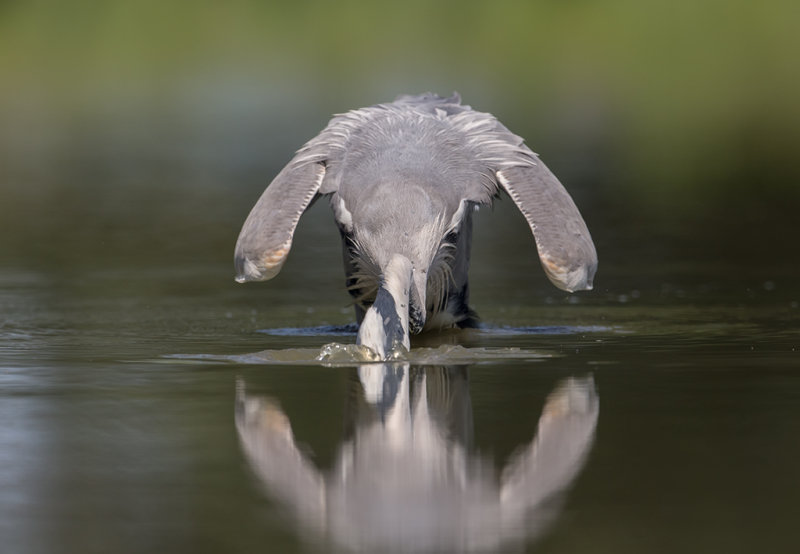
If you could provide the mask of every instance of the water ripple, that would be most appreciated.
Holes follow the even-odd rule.
[[[200,361],[214,363],[285,365],[351,366],[366,363],[381,362],[369,350],[360,346],[349,344],[329,343],[319,349],[311,348],[292,348],[277,350],[265,350],[253,353],[232,355],[198,354],[171,354],[161,357],[169,360]],[[405,353],[398,353],[390,362],[406,362],[419,365],[468,364],[501,360],[515,360],[536,361],[553,357],[551,353],[530,349],[502,347],[479,347],[469,348],[458,345],[444,345],[434,348],[417,348]]]

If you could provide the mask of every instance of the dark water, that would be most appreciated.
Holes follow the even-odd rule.
[[[600,203],[583,207],[601,257],[595,292],[570,297],[552,288],[543,277],[526,227],[505,205],[478,218],[472,276],[473,303],[487,325],[484,329],[419,337],[408,362],[396,364],[319,363],[314,359],[324,344],[355,342],[339,261],[338,238],[322,201],[304,220],[285,271],[271,283],[245,286],[232,282],[231,249],[251,196],[179,189],[145,194],[69,188],[54,196],[5,195],[0,277],[0,532],[4,553],[150,552],[505,551],[554,552],[794,552],[800,542],[795,519],[800,497],[800,285],[790,248],[706,223],[645,221],[624,211],[617,218]]]

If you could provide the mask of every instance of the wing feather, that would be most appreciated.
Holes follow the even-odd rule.
[[[251,211],[242,228],[236,244],[235,255],[238,282],[270,279],[278,274],[290,250],[295,230],[300,217],[318,193],[326,172],[324,163],[311,162],[298,164],[290,163],[279,173],[267,188]]]
[[[538,158],[534,165],[507,167],[496,172],[498,182],[509,195],[526,219],[533,233],[544,271],[554,285],[568,292],[591,289],[597,265],[597,254],[588,229],[572,198],[555,176]]]

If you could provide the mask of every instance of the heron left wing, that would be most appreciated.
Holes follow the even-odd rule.
[[[591,289],[597,265],[597,254],[586,224],[571,197],[555,175],[536,157],[533,163],[522,166],[512,166],[495,171],[498,182],[509,195],[526,219],[533,233],[542,265],[550,281],[559,288],[570,292]]]
[[[238,238],[235,250],[235,260],[238,282],[267,280],[278,274],[290,250],[294,232],[300,217],[318,193],[326,172],[324,162],[307,162],[305,163],[290,163],[279,173],[267,188],[251,211],[244,224]]]
[[[475,172],[480,176],[467,191],[467,199],[478,204],[489,204],[500,186],[508,193],[525,217],[534,235],[539,255],[548,278],[559,288],[569,291],[590,289],[597,264],[596,252],[588,230],[576,206],[567,192],[555,176],[524,143],[522,138],[512,133],[491,114],[468,110],[451,115],[448,119],[452,131],[459,139],[452,141],[470,151],[477,165]]]

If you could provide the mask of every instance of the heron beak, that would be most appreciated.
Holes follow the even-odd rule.
[[[412,263],[405,257],[396,253],[383,270],[383,281],[377,293],[376,298],[365,314],[358,332],[357,344],[369,347],[382,359],[386,359],[393,352],[404,347],[407,351],[410,347],[409,330],[409,300],[412,278]]]
[[[419,334],[422,330],[426,321],[426,316],[425,297],[424,292],[420,294],[419,289],[416,283],[411,286],[409,302],[409,332],[412,334]]]

